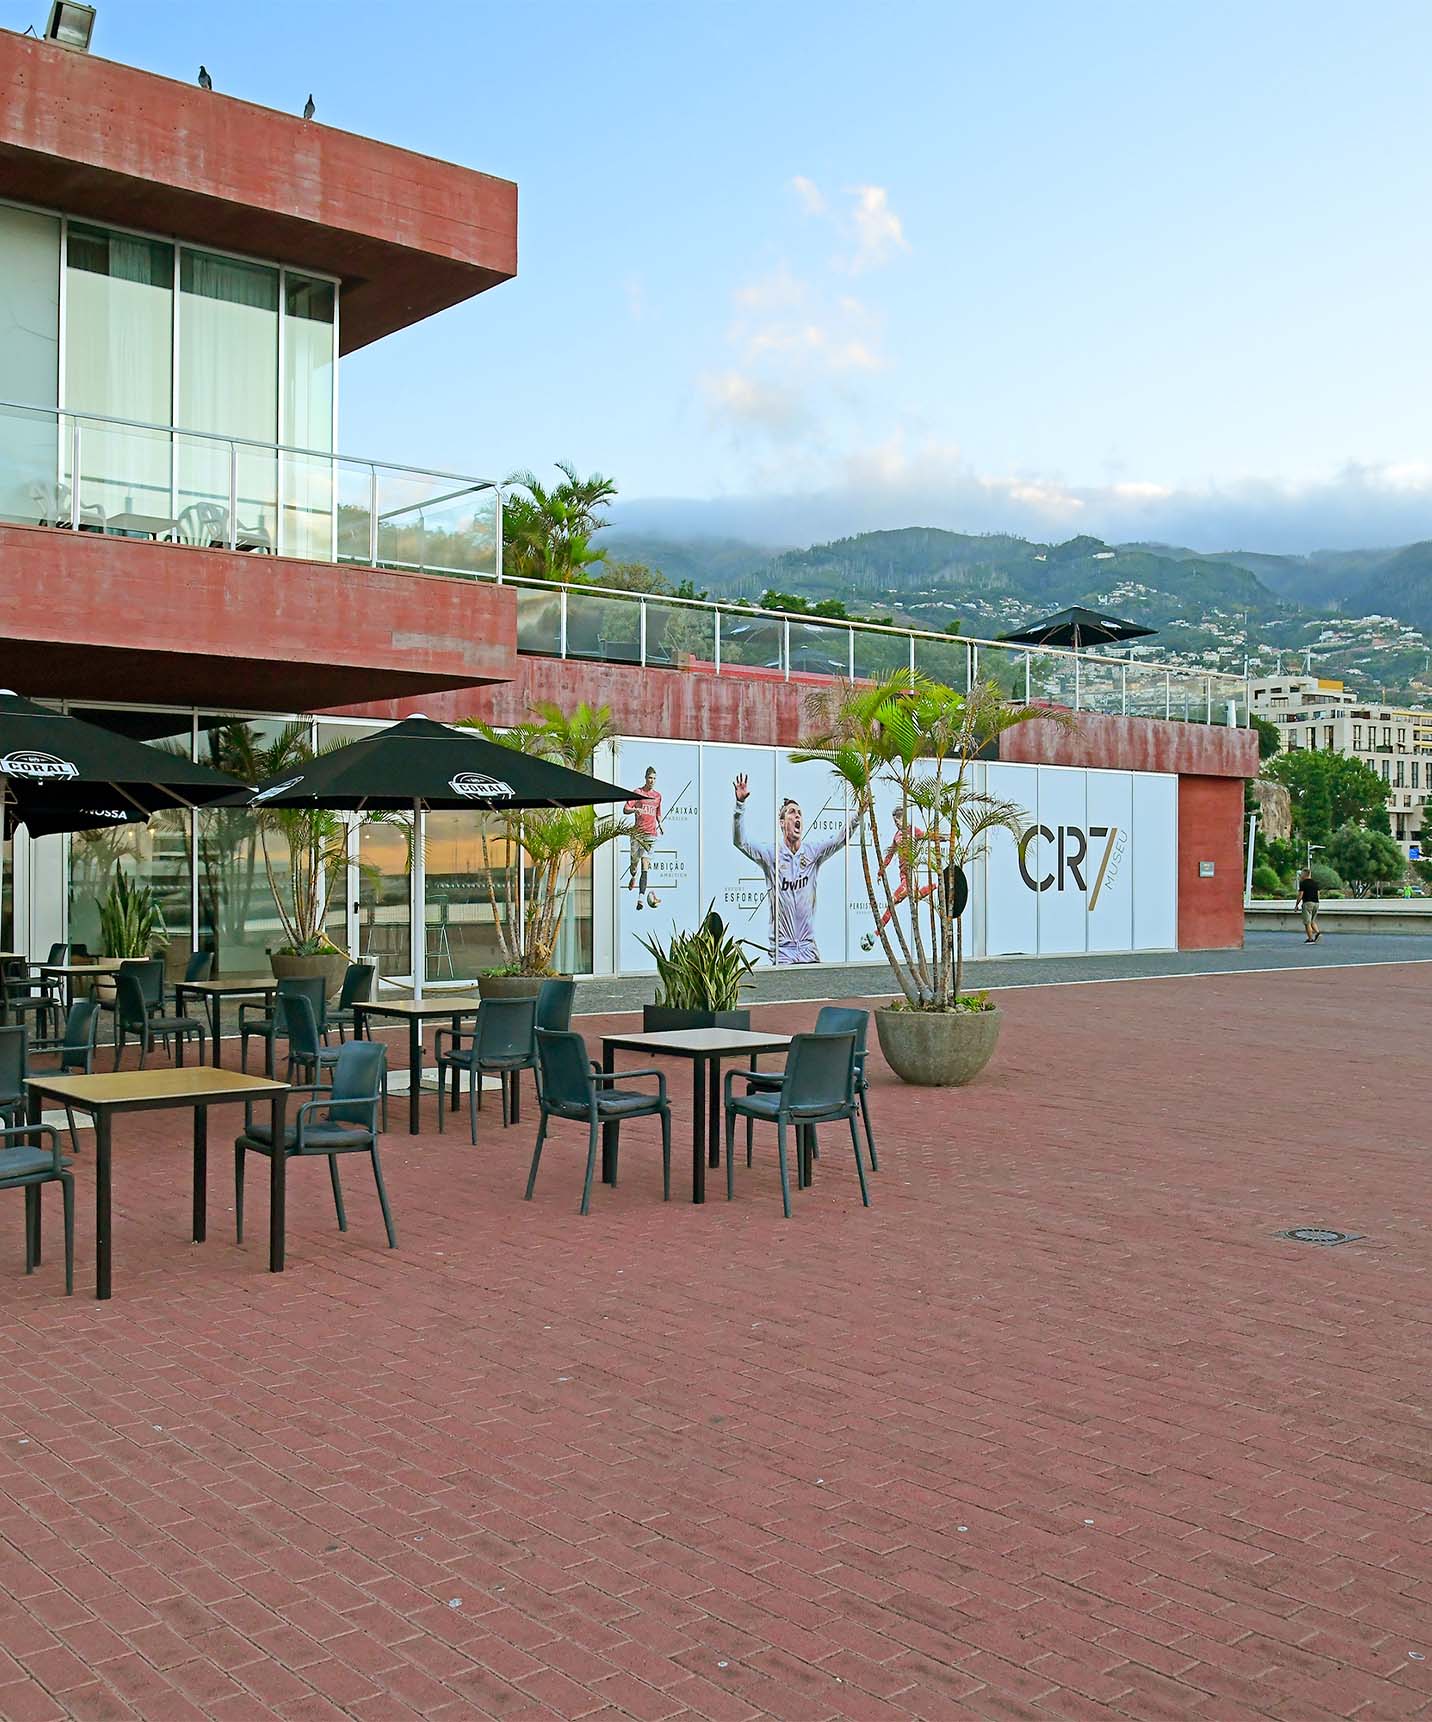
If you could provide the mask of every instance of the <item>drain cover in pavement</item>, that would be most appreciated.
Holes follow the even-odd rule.
[[[1334,1246],[1359,1239],[1360,1235],[1324,1227],[1306,1226],[1292,1229],[1276,1234],[1280,1237],[1301,1242],[1324,1246]]]

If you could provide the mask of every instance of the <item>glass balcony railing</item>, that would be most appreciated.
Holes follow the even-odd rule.
[[[453,474],[0,401],[0,520],[498,582],[515,588],[518,648],[522,653],[719,674],[764,681],[840,677],[860,681],[911,668],[960,690],[992,678],[1011,699],[1095,712],[1247,725],[1246,678],[1226,673],[929,633],[919,630],[766,611],[760,607],[505,579],[501,564],[502,496],[498,484]]]

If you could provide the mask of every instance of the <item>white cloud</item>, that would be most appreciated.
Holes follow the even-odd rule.
[[[702,377],[701,387],[714,417],[748,429],[758,429],[774,436],[785,436],[801,428],[809,415],[800,390],[755,377],[736,370],[728,370]]]
[[[807,215],[816,216],[824,215],[827,211],[828,206],[824,196],[814,182],[802,175],[795,175],[790,183]]]
[[[861,272],[883,266],[899,251],[910,251],[909,243],[904,234],[902,221],[890,206],[888,190],[880,186],[865,185],[849,188],[848,194],[854,200],[849,220],[856,248],[847,263],[852,272]]]

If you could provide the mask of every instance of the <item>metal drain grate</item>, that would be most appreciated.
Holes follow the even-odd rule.
[[[1361,1235],[1325,1227],[1305,1226],[1290,1229],[1276,1234],[1278,1237],[1300,1242],[1329,1247],[1339,1245],[1351,1241],[1357,1241]]]

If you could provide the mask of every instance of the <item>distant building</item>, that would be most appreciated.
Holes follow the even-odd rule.
[[[1425,805],[1432,800],[1432,710],[1382,705],[1361,700],[1340,681],[1306,675],[1260,679],[1250,683],[1251,710],[1281,726],[1283,747],[1331,751],[1358,757],[1381,777],[1388,790],[1387,804],[1393,835],[1409,857],[1414,849],[1428,853],[1418,840]]]

